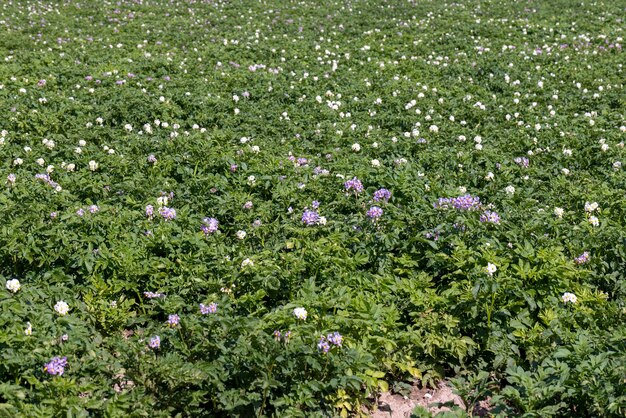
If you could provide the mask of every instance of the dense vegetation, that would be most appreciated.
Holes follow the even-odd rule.
[[[220,1],[214,0],[10,1],[0,6],[0,216],[0,413],[9,416],[344,416],[366,414],[380,391],[408,392],[412,384],[431,385],[448,378],[469,407],[446,413],[453,416],[471,415],[474,403],[487,399],[493,416],[625,416],[626,407],[626,179],[623,166],[625,133],[624,2],[522,1]]]

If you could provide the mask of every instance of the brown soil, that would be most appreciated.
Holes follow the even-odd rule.
[[[409,418],[414,408],[419,405],[428,409],[433,415],[439,412],[450,410],[446,407],[438,407],[432,404],[441,404],[451,402],[465,409],[463,402],[457,395],[453,394],[452,389],[447,383],[442,381],[436,389],[419,388],[416,384],[408,397],[387,392],[383,393],[379,398],[378,409],[371,413],[371,418]]]

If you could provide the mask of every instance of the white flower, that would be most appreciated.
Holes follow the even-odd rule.
[[[321,225],[326,225],[327,221],[326,217],[322,216],[320,216],[318,220],[318,223]]]
[[[497,268],[495,264],[489,263],[488,264],[486,268],[486,272],[490,275],[493,275],[497,270]]]
[[[437,125],[432,125],[429,127],[429,131],[433,133],[438,133],[439,129]]]
[[[485,175],[485,180],[486,180],[490,181],[494,179],[494,173],[492,172],[488,172],[486,176]]]
[[[124,128],[129,132],[131,132],[133,129],[132,125],[130,124],[125,124]]]
[[[28,336],[32,335],[32,326],[30,322],[27,322],[27,327],[24,331],[24,334]]]
[[[46,169],[47,174],[48,173],[52,173],[54,170],[54,165],[48,165]]]
[[[511,185],[510,185],[506,187],[505,190],[506,193],[512,195],[515,193],[515,188]]]
[[[351,148],[352,148],[353,151],[358,152],[359,152],[361,148],[359,144],[358,143],[354,143]]]
[[[99,117],[96,119],[96,121],[97,123],[101,125],[102,125],[103,121],[103,118]]]
[[[562,217],[564,213],[564,209],[559,207],[555,207],[554,209],[554,213],[558,218],[562,218]]]
[[[236,236],[238,239],[243,240],[246,236],[247,235],[245,231],[241,230],[239,230],[238,232],[237,230]]]
[[[37,164],[41,166],[43,166],[45,164],[45,160],[42,158],[38,158],[36,161]]]
[[[572,150],[570,149],[564,149],[563,152],[564,155],[567,156],[572,156]]]
[[[595,226],[599,226],[599,219],[595,216],[590,216],[588,221],[591,225],[595,227]]]
[[[601,149],[604,153],[605,152],[609,149],[609,145],[605,143],[601,145]]]
[[[16,158],[13,162],[14,165],[19,166],[17,165],[21,165],[23,164],[23,160],[20,158]]]
[[[62,316],[66,315],[69,311],[69,305],[65,302],[61,300],[62,301],[59,301],[55,304],[54,309],[58,314]]]
[[[562,170],[561,170],[564,175],[568,175],[570,174],[570,170],[566,168],[562,168]]]
[[[86,146],[86,141],[84,140],[80,140],[79,142],[79,146],[83,147]]]
[[[562,296],[562,299],[564,303],[575,303],[577,302],[577,298],[574,294],[569,292],[565,292]]]
[[[98,163],[93,160],[89,161],[89,169],[92,171],[96,171],[98,168]]]
[[[23,148],[26,153],[27,151],[27,153],[32,151],[32,149],[30,147],[26,146]]]
[[[615,161],[617,162],[614,162],[612,166],[615,171],[617,171],[621,169],[622,165],[623,164],[619,161]]]
[[[465,193],[467,192],[467,188],[463,186],[459,186],[458,189],[460,193]]]
[[[252,152],[257,153],[261,152],[260,151],[260,147],[256,145],[255,145],[251,147]]]
[[[247,258],[243,260],[241,264],[241,268],[245,268],[249,266],[251,267],[254,266],[254,263],[251,259]]]
[[[65,168],[68,172],[70,172],[74,171],[75,167],[75,164],[71,163],[69,164],[67,164]]]
[[[586,201],[584,208],[585,208],[585,212],[592,212],[598,209],[599,207],[598,203],[596,202],[591,203],[587,202]]]
[[[381,166],[380,161],[378,159],[374,159],[370,161],[372,162],[371,163],[372,167],[373,167],[377,168]]]
[[[248,177],[247,180],[248,185],[252,186],[254,185],[256,181],[256,177],[252,175]]]
[[[307,312],[305,308],[295,308],[293,311],[293,315],[298,319],[302,320],[306,320],[307,316]]]
[[[482,144],[475,144],[475,149],[479,151],[482,150],[483,147]]]
[[[11,279],[6,282],[6,288],[10,291],[14,293],[16,293],[21,287],[21,285],[18,279]]]

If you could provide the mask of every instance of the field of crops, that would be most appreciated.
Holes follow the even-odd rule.
[[[445,380],[465,402],[438,416],[617,417],[626,415],[626,173],[626,106],[624,45],[626,9],[624,1],[314,0],[135,0],[101,1],[11,0],[0,4],[0,416],[299,417],[368,416],[383,391],[407,396],[415,385],[431,389]],[[416,408],[413,417],[431,416],[426,408]]]

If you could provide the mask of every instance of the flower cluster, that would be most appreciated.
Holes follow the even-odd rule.
[[[439,198],[437,202],[434,203],[434,207],[437,209],[446,209],[453,208],[453,209],[466,211],[473,210],[477,210],[481,207],[480,198],[469,194],[464,195],[453,198]]]
[[[589,252],[586,251],[574,259],[574,262],[577,264],[584,264],[588,262],[590,257],[590,256]]]
[[[480,222],[486,223],[499,224],[501,219],[499,215],[495,212],[491,211],[485,211],[480,217]]]
[[[200,228],[204,235],[209,235],[218,231],[219,225],[219,223],[217,219],[208,217],[203,219],[203,223]]]
[[[317,345],[319,350],[324,353],[328,353],[332,346],[341,347],[343,342],[343,338],[338,332],[334,332],[326,336],[322,335]]]
[[[379,219],[383,214],[383,209],[377,206],[373,206],[367,211],[366,216],[374,221]]]
[[[562,299],[563,303],[575,303],[577,302],[577,298],[575,294],[569,292],[565,292],[562,296]]]
[[[382,188],[374,192],[373,199],[375,201],[387,201],[391,198],[391,194],[392,195],[390,191],[384,188]]]
[[[344,187],[347,192],[352,191],[356,192],[354,193],[359,193],[364,191],[364,188],[362,182],[356,177],[352,178],[354,179],[349,180],[344,183]]]
[[[166,222],[167,221],[175,219],[177,214],[175,209],[166,207],[167,206],[164,206],[159,209],[159,213],[163,218]]]
[[[146,298],[151,299],[156,298],[160,298],[165,297],[165,294],[161,293],[157,293],[149,291],[145,291],[147,292],[143,292],[143,294]]]
[[[180,319],[179,315],[175,314],[170,314],[166,323],[168,327],[174,328],[175,327],[180,324]]]
[[[298,319],[303,320],[303,321],[307,319],[307,316],[308,314],[305,308],[299,307],[301,308],[295,308],[293,311],[293,315]]]
[[[159,336],[153,336],[149,341],[148,346],[153,349],[157,349],[160,348],[161,340]]]
[[[16,293],[21,287],[21,285],[18,279],[11,279],[6,282],[6,288],[10,291],[14,293]]]
[[[199,306],[201,314],[205,315],[206,314],[213,314],[217,312],[217,304],[215,303],[210,303],[209,305],[205,305],[201,303]]]
[[[53,357],[49,362],[45,364],[43,370],[47,373],[51,375],[59,375],[57,376],[63,375],[67,366],[67,357]]]

